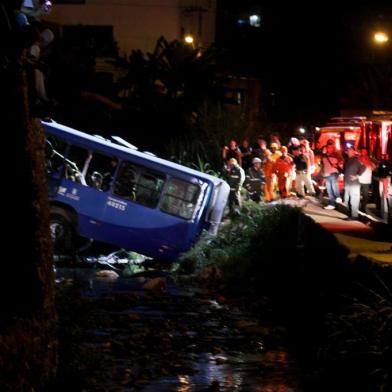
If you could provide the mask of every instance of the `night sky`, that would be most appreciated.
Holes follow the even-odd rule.
[[[392,0],[387,1],[361,2],[352,5],[345,1],[335,1],[307,3],[276,1],[241,1],[221,0],[219,3],[217,43],[227,62],[236,71],[261,77],[267,95],[274,94],[277,119],[296,118],[335,114],[342,105],[342,98],[353,93],[356,72],[372,63],[392,63],[392,45],[390,41],[384,48],[377,48],[372,41],[372,33],[376,30],[383,30],[392,35]],[[248,13],[260,14],[261,22],[259,29],[238,23],[238,19],[245,18]]]

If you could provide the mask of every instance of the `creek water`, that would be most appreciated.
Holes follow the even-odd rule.
[[[94,302],[95,306],[90,316],[91,324],[87,331],[83,347],[99,358],[102,376],[101,384],[102,390],[117,391],[166,392],[172,391],[181,392],[221,391],[234,392],[302,392],[299,371],[295,359],[284,345],[266,343],[265,337],[274,333],[274,325],[264,326],[258,319],[258,315],[218,300],[209,291],[194,287],[178,286],[169,275],[164,276],[165,290],[158,294],[145,291],[145,284],[153,278],[143,276],[112,279],[96,277],[96,270],[79,268],[57,268],[57,284],[84,282],[83,296]]]

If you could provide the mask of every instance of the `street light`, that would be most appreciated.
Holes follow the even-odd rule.
[[[195,41],[193,36],[189,34],[188,34],[184,36],[184,39],[185,43],[192,46],[193,49],[194,47],[194,41]]]
[[[389,38],[388,35],[384,32],[379,31],[381,32],[376,32],[373,37],[375,42],[380,45],[384,44],[389,41]]]
[[[299,129],[299,133],[304,134],[305,134],[306,131],[305,128],[301,127]]]

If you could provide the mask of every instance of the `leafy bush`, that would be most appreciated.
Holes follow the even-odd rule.
[[[283,251],[287,253],[286,246],[282,248],[279,244],[282,238],[295,246],[296,236],[295,226],[299,213],[298,209],[283,205],[269,206],[262,207],[252,201],[244,203],[240,214],[229,223],[221,228],[217,236],[213,236],[208,233],[203,233],[197,244],[180,258],[179,262],[188,266],[193,264],[194,268],[199,269],[211,265],[219,267],[222,271],[224,279],[229,282],[233,280],[243,279],[251,277],[259,277],[260,270],[267,268],[280,260]]]

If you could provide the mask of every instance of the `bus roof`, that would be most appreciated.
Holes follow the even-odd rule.
[[[139,151],[135,149],[114,143],[102,137],[88,134],[58,123],[52,120],[51,122],[41,121],[44,128],[50,133],[52,133],[60,137],[63,135],[66,140],[82,143],[86,141],[93,144],[102,151],[106,152],[109,156],[114,156],[125,159],[131,155],[141,161],[153,162],[158,166],[164,166],[172,171],[186,173],[205,181],[217,184],[224,182],[222,179],[190,168],[161,158],[157,157],[152,154]]]

